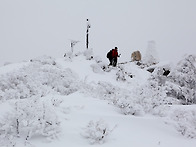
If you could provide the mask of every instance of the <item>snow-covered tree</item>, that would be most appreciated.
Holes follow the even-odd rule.
[[[12,111],[8,112],[0,122],[0,140],[2,140],[1,144],[5,144],[9,145],[15,142],[17,138],[21,138],[24,142],[29,140],[32,137],[36,135],[41,135],[48,138],[49,139],[54,139],[59,136],[60,130],[60,122],[56,113],[55,108],[52,104],[52,101],[46,102],[43,101],[39,98],[32,98],[29,100],[30,99],[20,100],[15,101],[17,102],[12,103],[13,107]]]
[[[186,55],[177,65],[176,67],[171,73],[169,77],[169,82],[167,82],[167,85],[168,95],[176,98],[182,100],[182,103],[185,104],[191,104],[196,103],[196,65],[195,67],[196,60],[196,56],[192,55]]]

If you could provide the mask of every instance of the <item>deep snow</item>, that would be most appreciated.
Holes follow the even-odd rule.
[[[21,103],[21,112],[16,113],[21,123],[25,129],[19,128],[19,132],[18,136],[11,131],[4,135],[3,129],[0,130],[1,135],[0,140],[1,146],[13,146],[20,147],[24,146],[41,147],[52,147],[56,146],[61,147],[67,146],[71,147],[94,146],[117,147],[121,146],[126,147],[130,147],[134,146],[141,147],[156,147],[160,146],[165,147],[195,147],[196,143],[196,139],[183,136],[178,130],[178,123],[171,118],[175,111],[196,112],[195,104],[191,106],[173,105],[159,107],[155,110],[147,103],[152,100],[144,101],[140,98],[140,103],[135,99],[129,99],[129,96],[134,97],[133,92],[138,88],[145,86],[151,74],[144,69],[140,68],[132,62],[128,62],[125,64],[121,64],[117,67],[107,67],[107,63],[103,63],[100,58],[96,57],[90,60],[88,54],[79,53],[79,54],[58,59],[54,59],[49,57],[41,57],[31,61],[7,65],[0,68],[0,77],[3,84],[1,84],[0,103],[0,110],[1,126],[8,130],[14,127],[11,119],[15,120],[17,117],[10,115],[15,115],[15,106]],[[57,124],[50,129],[50,137],[39,130],[34,132],[32,130],[38,128],[30,125],[27,128],[27,123],[22,115],[27,115],[27,110],[30,114],[41,115],[42,109],[49,112],[46,116],[51,122]],[[132,116],[130,110],[126,110],[130,114],[125,115],[125,110],[118,105],[123,101],[128,100],[135,104],[133,109],[134,113]],[[100,136],[99,131],[95,129],[98,127],[106,129],[106,133],[102,133],[102,135],[107,135],[100,139],[95,138]],[[31,123],[38,126],[37,117],[33,115],[28,121],[35,120]],[[193,134],[196,123],[189,123],[187,119],[187,128],[193,128]],[[29,139],[25,140],[28,128],[32,131],[32,135]],[[28,103],[31,109],[24,107]],[[88,127],[91,121],[92,128]],[[3,137],[9,137],[8,141]],[[7,120],[5,116],[10,116]],[[96,127],[92,126],[97,123]],[[140,110],[141,107],[146,107]]]

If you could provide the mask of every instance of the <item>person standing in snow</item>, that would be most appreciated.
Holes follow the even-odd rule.
[[[111,65],[115,67],[117,63],[117,57],[119,57],[118,53],[118,49],[116,46],[114,49],[110,50],[107,54],[107,58],[109,59],[110,63],[109,65]]]

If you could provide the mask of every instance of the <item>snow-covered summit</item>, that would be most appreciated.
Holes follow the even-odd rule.
[[[71,146],[75,147],[80,146],[91,146],[91,144],[110,147],[127,146],[183,146],[194,146],[196,142],[196,131],[195,126],[196,110],[194,106],[195,102],[195,66],[195,60],[190,60],[195,56],[188,56],[180,62],[182,64],[175,67],[165,64],[157,64],[153,73],[148,72],[146,68],[141,67],[132,62],[118,63],[117,67],[111,67],[100,58],[93,55],[91,50],[75,54],[69,53],[63,58],[55,59],[51,57],[45,56],[33,59],[28,62],[7,65],[0,68],[0,119],[0,142],[1,146],[43,146]],[[191,73],[185,73],[179,69],[184,69],[185,61],[191,62]],[[163,67],[167,67],[171,71],[167,76],[163,75]],[[190,85],[183,81],[189,80]],[[186,72],[188,67],[186,66]]]

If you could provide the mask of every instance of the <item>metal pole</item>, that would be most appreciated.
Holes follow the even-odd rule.
[[[87,25],[86,38],[86,47],[88,50],[89,44],[89,30],[90,26],[88,18],[87,21]]]

